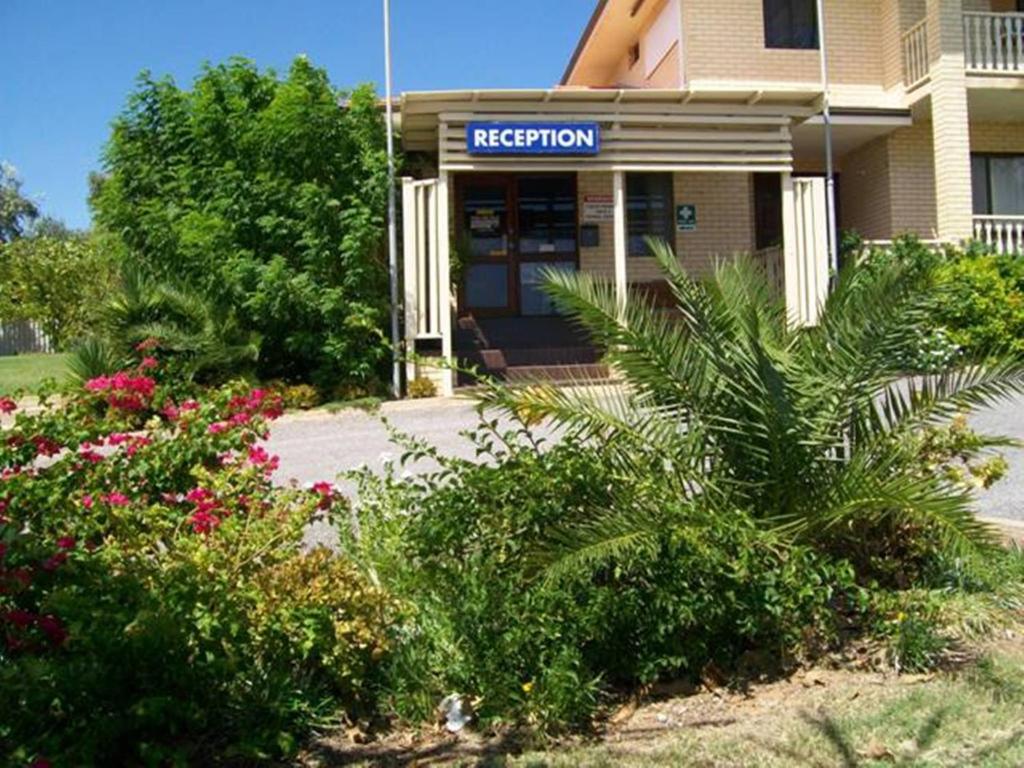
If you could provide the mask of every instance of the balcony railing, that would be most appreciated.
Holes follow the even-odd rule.
[[[1024,73],[1024,13],[991,13],[972,12],[964,14],[964,30],[966,67],[969,72],[988,73]]]
[[[904,81],[906,87],[911,90],[928,78],[930,71],[930,57],[928,45],[928,29],[927,20],[923,19],[903,34],[902,45],[903,49]]]
[[[974,216],[974,235],[977,240],[984,242],[1000,253],[1024,255],[1024,216]]]

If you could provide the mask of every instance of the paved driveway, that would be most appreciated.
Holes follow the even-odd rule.
[[[434,401],[409,401],[386,404],[379,415],[354,410],[336,414],[312,413],[285,418],[274,425],[267,448],[281,457],[281,464],[275,480],[282,483],[294,480],[302,484],[334,479],[339,473],[364,464],[375,468],[389,457],[397,458],[398,450],[389,443],[387,432],[380,419],[382,414],[398,429],[426,440],[448,454],[473,459],[473,446],[458,433],[477,424],[477,416],[471,403],[464,400],[438,400]],[[979,496],[979,512],[984,515],[1024,520],[1024,450],[1014,449],[1006,452],[1010,465],[1009,477]],[[978,430],[1024,439],[1024,397],[972,416],[972,423]]]

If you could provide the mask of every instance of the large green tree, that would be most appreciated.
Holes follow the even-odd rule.
[[[143,72],[124,112],[116,120],[104,156],[104,176],[93,183],[92,203],[98,223],[123,239],[132,262],[158,280],[173,279],[236,311],[242,324],[261,335],[260,369],[264,375],[314,380],[322,384],[372,382],[386,357],[386,272],[382,246],[386,208],[387,172],[384,125],[373,88],[364,86],[345,94],[332,87],[325,72],[299,56],[283,80],[238,57],[218,66],[206,66],[189,91]]]
[[[10,242],[23,235],[25,230],[39,215],[39,211],[36,205],[22,193],[21,188],[22,183],[14,167],[4,162],[0,162],[0,243]]]

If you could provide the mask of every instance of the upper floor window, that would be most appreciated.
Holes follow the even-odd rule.
[[[973,206],[975,215],[992,215],[1017,216],[1024,215],[1024,155],[973,154],[972,159]]]
[[[629,173],[626,177],[626,195],[628,246],[629,256],[650,256],[651,254],[646,242],[647,237],[663,240],[672,246],[674,233],[673,210],[674,203],[673,178],[671,173]]]
[[[818,49],[818,37],[816,0],[763,0],[765,32],[765,44],[767,48],[802,49]]]

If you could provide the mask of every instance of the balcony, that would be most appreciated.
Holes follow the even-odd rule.
[[[968,74],[1004,74],[1015,75],[1024,74],[1024,13],[995,13],[972,12],[964,14],[965,63]]]
[[[1024,13],[1004,13],[970,12],[964,14],[963,23],[965,66],[967,73],[973,75],[993,75],[1024,76]],[[929,40],[929,20],[923,19],[902,34],[902,51],[904,84],[909,92],[927,83],[930,79],[933,55]]]
[[[974,220],[974,234],[976,239],[985,243],[1001,254],[1024,254],[1024,216],[985,216],[975,215]]]

